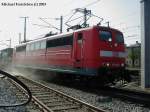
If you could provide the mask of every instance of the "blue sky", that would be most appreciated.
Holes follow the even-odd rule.
[[[73,12],[74,8],[81,8],[85,6],[88,6],[87,9],[92,10],[92,13],[103,18],[104,18],[103,24],[101,25],[106,25],[105,22],[108,21],[110,22],[110,26],[116,28],[120,30],[124,33],[125,39],[126,44],[129,45],[135,43],[135,41],[140,41],[140,0],[81,0],[50,0],[1,0],[0,3],[5,2],[28,2],[32,3],[37,2],[45,2],[47,5],[43,7],[37,7],[9,6],[5,7],[0,5],[0,12],[1,16],[0,21],[0,40],[7,44],[9,42],[5,40],[12,39],[12,46],[14,46],[18,44],[18,34],[22,32],[22,39],[23,37],[23,24],[24,20],[19,17],[26,16],[30,17],[29,18],[27,22],[27,38],[30,39],[34,39],[38,38],[42,35],[49,32],[50,30],[55,31],[57,31],[54,29],[44,28],[33,25],[33,24],[48,25],[37,19],[40,17],[53,18],[60,17],[60,15],[65,15],[64,20],[64,22],[70,17]],[[57,20],[47,19],[48,22],[56,26],[57,28],[59,25],[59,21]],[[92,25],[96,24],[100,20],[95,18],[91,18],[88,22]],[[6,46],[1,44],[0,42],[0,50],[8,46]],[[80,16],[79,12],[75,17]],[[65,24],[64,26],[64,30],[66,28]],[[87,5],[89,4],[93,4],[91,5]]]

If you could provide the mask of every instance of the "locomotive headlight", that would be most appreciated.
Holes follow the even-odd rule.
[[[105,65],[108,67],[111,65],[108,63]]]
[[[122,62],[121,67],[124,67],[126,65],[123,63]]]

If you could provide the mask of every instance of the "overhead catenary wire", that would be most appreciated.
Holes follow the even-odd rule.
[[[41,34],[34,37],[35,38],[37,38],[33,40],[39,39],[45,37],[46,33],[43,34]]]
[[[43,28],[53,28],[60,31],[61,34],[63,32],[63,16],[60,16],[60,18],[40,17],[39,18],[42,22],[46,23],[47,25],[36,24],[35,23],[31,25],[39,26],[39,27],[43,27]],[[60,28],[58,28],[47,21],[47,19],[60,20]],[[48,26],[47,26],[48,25]]]
[[[126,30],[134,28],[140,28],[142,26],[138,25],[133,25],[135,26],[129,26],[122,28],[122,30]]]
[[[137,34],[131,34],[133,35],[129,35],[124,38],[126,38],[137,37],[139,35]]]
[[[82,8],[86,8],[95,4],[101,1],[101,0],[96,0],[96,1],[92,2],[82,7],[81,7],[81,10]],[[68,18],[67,22],[65,24],[69,27],[71,27],[72,26],[67,24],[69,22],[73,21],[73,20],[76,20],[76,18],[72,20],[70,20],[75,15],[75,13],[78,12],[76,11],[72,15],[70,18]],[[64,15],[63,17],[65,17],[68,16],[69,14],[72,13],[72,11],[69,14]],[[93,15],[94,16],[94,15]],[[80,18],[80,17],[79,18]],[[69,21],[70,20],[70,21]]]
[[[124,34],[132,32],[139,32],[141,30],[139,29],[132,29],[128,30],[122,30],[122,31]]]
[[[125,40],[137,39],[141,39],[138,37],[127,38],[129,37],[125,38]]]
[[[85,5],[86,6],[79,7],[82,8],[86,8],[92,6],[101,1],[102,0],[98,0],[94,1]],[[68,13],[63,15],[63,17],[65,17],[69,16],[72,12],[74,10],[72,10]],[[76,0],[71,0],[74,1]],[[73,2],[68,2],[71,3]],[[70,4],[69,3],[69,5],[70,5]]]
[[[89,17],[85,20],[87,21],[92,17]],[[77,24],[79,24],[83,21],[81,21]],[[82,27],[84,23],[82,23],[81,25]]]
[[[79,16],[79,17],[73,19],[69,21],[67,21],[67,23],[70,22],[74,21],[78,19],[83,18],[83,16]]]
[[[138,34],[134,34],[134,35],[125,36],[124,38],[126,41],[129,40],[140,40],[139,35]]]
[[[65,22],[65,26],[66,24],[68,27],[72,27],[68,24],[67,25],[68,21],[78,12],[75,11],[67,20],[67,22]]]
[[[10,45],[5,43],[6,42],[0,41],[0,45],[6,45],[8,47],[9,46],[10,48]],[[11,41],[11,39],[9,40],[5,40],[7,41]]]
[[[124,15],[124,16],[120,18],[116,18],[113,20],[118,21],[119,21],[121,22],[111,25],[113,26],[116,27],[114,26],[118,26],[122,24],[126,24],[126,21],[132,17],[137,17],[134,15],[139,13],[136,11],[133,12],[127,15]],[[125,20],[123,21],[122,21],[119,20]]]
[[[42,25],[38,24],[31,24],[33,25],[46,28],[53,28],[50,26]]]
[[[131,38],[125,39],[126,41],[131,40],[140,40],[140,38],[134,37],[136,38]]]
[[[60,29],[49,23],[45,20],[43,18],[39,18],[39,19],[53,28],[57,30],[61,30]]]
[[[132,25],[134,26],[129,26],[121,28],[119,28],[123,33],[127,33],[132,31],[136,31],[140,30],[141,26],[139,25]]]
[[[41,19],[48,19],[57,20],[61,18],[56,18],[46,17]]]
[[[88,10],[86,8],[83,9],[82,8],[76,8],[76,9],[74,9],[76,11],[71,15],[71,17],[68,18],[67,22],[65,23],[68,27],[71,27],[71,25],[68,24],[69,22],[71,22],[81,18],[84,17],[84,20],[79,21],[77,24],[79,25],[82,21],[85,21],[81,24],[81,26],[86,27],[86,25],[88,25],[89,26],[88,24],[85,23],[92,17],[95,17],[101,20],[99,21],[98,25],[101,24],[101,22],[104,20],[102,17],[100,17],[92,13],[91,13],[91,10]],[[80,12],[84,14],[85,15],[72,19],[74,15],[78,12]],[[89,17],[87,18],[87,17]],[[86,18],[86,19],[85,18]],[[86,24],[86,25],[85,24]]]
[[[95,4],[101,1],[102,0],[97,0],[95,1],[90,3],[82,7],[82,8],[86,8]]]
[[[138,11],[134,11],[128,14],[123,16],[124,17],[117,18],[115,19],[116,21],[121,20],[125,20],[130,18],[131,17],[135,17],[135,14],[138,14]]]
[[[81,16],[71,20],[70,20],[76,14],[76,11],[75,11],[70,18],[68,18],[67,22],[64,24],[67,25],[68,27],[71,27],[71,25],[68,24],[68,22],[70,22],[80,18],[79,19],[82,18],[83,16]],[[57,30],[61,30],[59,29],[53,25],[44,20],[44,19],[56,19],[56,18],[40,18],[43,22],[53,27],[52,28],[58,29]],[[91,6],[99,2],[99,1],[101,1],[101,0],[96,0],[96,1],[92,2],[84,6],[84,7],[88,7]],[[51,28],[47,26],[44,26],[45,25],[33,24],[33,25],[36,25],[40,27]],[[68,16],[70,13],[72,13],[73,10],[71,12],[69,12],[69,14],[63,15],[63,17],[65,17]],[[95,16],[96,17],[96,15],[93,14],[93,16]],[[98,17],[98,16],[97,17]],[[89,19],[89,18],[88,18]]]

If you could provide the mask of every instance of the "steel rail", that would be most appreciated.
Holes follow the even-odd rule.
[[[150,93],[144,92],[145,91],[134,90],[121,88],[113,87],[105,87],[100,89],[104,90],[105,95],[107,95],[107,94],[111,96],[119,98],[129,100],[127,101],[132,101],[136,103],[142,104],[146,106],[150,106]]]
[[[52,111],[44,104],[40,101],[34,96],[32,94],[32,101],[37,105],[45,112],[54,112]],[[22,88],[19,84],[18,86],[17,83],[11,80],[8,81],[15,85],[18,89],[27,95],[27,94]]]
[[[32,98],[32,94],[28,87],[22,82],[15,77],[8,73],[4,71],[0,70],[0,74],[1,74],[11,79],[15,82],[17,83],[15,84],[21,85],[19,86],[23,88],[21,89],[25,89],[23,90],[27,93],[28,97],[27,101],[22,103],[9,105],[0,105],[1,108],[6,107],[13,107],[26,105],[30,102]]]
[[[61,96],[62,98],[67,99],[72,102],[74,102],[74,104],[76,104],[80,105],[81,109],[83,107],[88,110],[90,110],[90,112],[105,112],[107,111],[98,108],[82,101],[70,96],[63,93],[59,91],[49,87],[38,82],[34,81],[30,79],[25,78],[21,76],[18,77],[18,78],[28,85],[28,83],[32,83],[34,85],[38,85],[38,87],[43,88],[46,90],[49,90],[53,92],[51,93],[55,93],[58,95],[56,96]],[[47,112],[53,112],[53,110],[52,110],[41,101],[38,99],[39,98],[35,96],[37,95],[33,95],[33,99],[37,101],[39,104],[40,102],[41,107],[43,105],[45,105],[44,109],[46,107],[47,108]],[[31,86],[30,84],[30,88],[33,88]],[[33,91],[34,93],[34,90]]]

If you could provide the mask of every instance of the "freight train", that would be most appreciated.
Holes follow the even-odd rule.
[[[57,72],[58,73],[62,73],[75,76],[88,77],[94,77],[97,79],[103,79],[103,81],[109,83],[109,82],[113,82],[120,79],[129,80],[129,77],[125,70],[125,59],[126,55],[125,48],[124,39],[123,35],[119,30],[108,27],[105,27],[96,25],[91,27],[79,29],[72,32],[69,32],[51,36],[24,43],[13,48],[13,52],[12,59],[10,60],[13,66],[17,67],[37,69]]]

